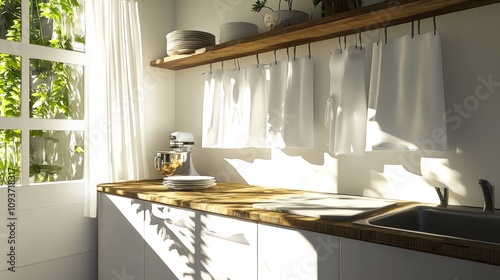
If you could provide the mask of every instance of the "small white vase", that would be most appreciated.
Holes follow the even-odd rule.
[[[264,22],[267,29],[269,31],[289,26],[296,24],[303,23],[309,21],[309,15],[305,12],[297,10],[279,10],[264,14]]]

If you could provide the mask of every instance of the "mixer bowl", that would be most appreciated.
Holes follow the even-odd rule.
[[[189,155],[190,152],[165,151],[158,152],[154,160],[155,168],[161,173],[165,176],[170,176],[183,174],[188,170],[190,162],[189,161],[190,158]]]

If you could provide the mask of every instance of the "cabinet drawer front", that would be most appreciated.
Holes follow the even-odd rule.
[[[258,224],[258,248],[259,256],[258,260],[259,272],[259,279],[319,279],[338,280],[340,275],[340,245],[339,238],[334,236],[302,230]]]
[[[257,279],[257,224],[253,222],[249,222],[215,215],[208,215],[204,214],[200,216],[201,230],[200,236],[201,240],[200,247],[200,273],[202,279]]]
[[[154,203],[147,203],[146,209],[145,230],[146,252],[146,279],[195,279],[195,250],[196,234],[195,230],[196,218],[196,213],[191,210],[176,208]]]

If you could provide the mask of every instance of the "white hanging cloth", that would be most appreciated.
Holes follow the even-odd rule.
[[[313,83],[313,59],[308,55],[303,57],[290,59],[288,63],[287,80],[287,90],[284,97],[283,137],[286,147],[301,148],[312,148],[314,137],[313,121],[314,117],[313,90],[314,92]]]
[[[342,50],[338,48],[332,52],[329,65],[330,73],[330,96],[327,100],[325,115],[325,124],[329,128],[329,143],[328,148],[330,152],[336,155],[343,154],[360,155],[364,155],[366,136],[366,119],[367,103],[365,75],[365,51],[354,47],[350,47]]]
[[[254,65],[245,68],[242,89],[239,91],[245,96],[250,96],[250,117],[247,147],[266,148],[266,134],[267,104],[265,79],[266,71],[265,65]]]
[[[224,96],[222,81],[222,70],[214,70],[204,74],[205,75],[203,109],[202,136],[202,147],[207,148],[218,148],[222,147],[222,130],[221,131],[222,123],[222,108]]]
[[[265,65],[254,65],[240,70],[222,69],[214,70],[206,74],[204,89],[203,114],[202,137],[202,147],[207,148],[241,148],[252,147],[261,148],[266,147],[266,115],[267,101],[265,87]]]
[[[408,35],[390,40],[386,43],[381,42],[373,44],[372,64],[369,95],[369,101],[367,139],[367,150],[387,149],[394,150],[446,150],[446,136],[445,109],[441,43],[439,33],[430,32],[425,34]]]
[[[293,147],[308,148],[313,146],[313,59],[307,56],[284,62],[278,62],[270,69],[264,65],[254,65],[238,70],[215,70],[206,74],[204,91],[202,138],[202,148],[246,148]],[[268,70],[271,78],[267,85],[266,81],[266,74]]]
[[[269,81],[268,92],[269,90],[267,119],[268,123],[268,147],[275,148],[284,148],[285,145],[283,137],[284,119],[284,100],[287,90],[288,68],[288,61],[277,61],[270,64],[268,71],[269,73]]]
[[[245,69],[225,69],[222,75],[222,87],[224,92],[222,125],[222,143],[221,147],[231,149],[242,148],[247,147],[248,137],[249,137],[250,113],[251,96],[249,92],[244,90],[245,84],[243,80],[245,73]]]

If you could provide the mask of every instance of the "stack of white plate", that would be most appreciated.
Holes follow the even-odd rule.
[[[220,26],[220,43],[222,43],[258,34],[258,26],[252,23],[244,22],[230,22],[224,24]]]
[[[215,37],[213,34],[201,31],[191,30],[178,30],[170,32],[166,35],[166,49],[169,56],[173,55],[194,53],[198,49],[213,45],[215,45]]]
[[[178,190],[196,190],[205,189],[210,187],[216,185],[215,177],[209,176],[172,176],[170,177],[165,177],[163,180],[163,185],[167,186],[169,189]]]

